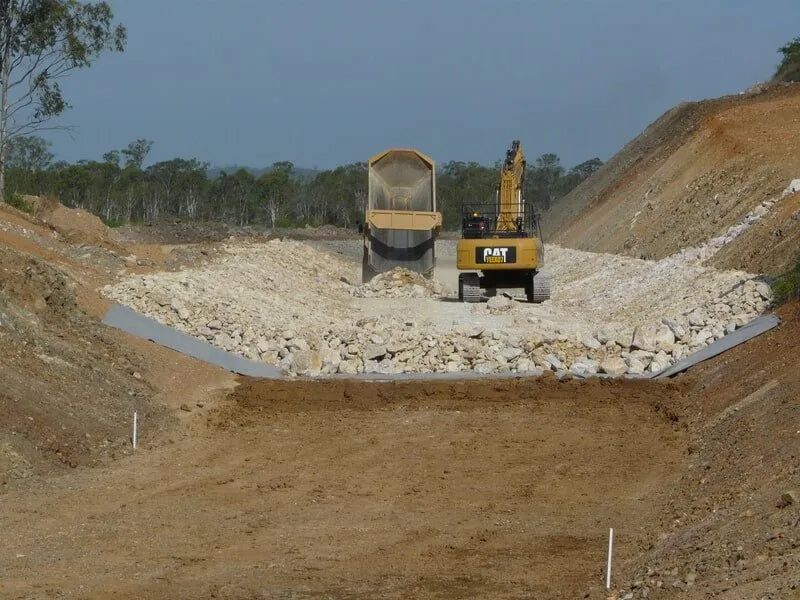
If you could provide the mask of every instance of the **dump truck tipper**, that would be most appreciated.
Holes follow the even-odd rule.
[[[368,195],[364,226],[364,242],[362,272],[362,281],[367,282],[375,275],[400,266],[432,278],[435,264],[434,242],[442,224],[442,216],[436,209],[435,164],[431,158],[414,149],[390,149],[373,156],[368,163]]]

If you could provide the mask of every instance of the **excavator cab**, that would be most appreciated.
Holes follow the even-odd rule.
[[[462,237],[466,239],[477,239],[482,238],[486,235],[490,228],[485,217],[480,212],[468,209],[467,209],[462,220]]]

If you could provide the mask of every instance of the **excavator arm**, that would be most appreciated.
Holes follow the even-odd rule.
[[[500,181],[497,192],[498,213],[496,230],[500,232],[512,232],[517,231],[521,228],[524,211],[523,191],[526,162],[519,140],[515,140],[507,152],[501,171]]]

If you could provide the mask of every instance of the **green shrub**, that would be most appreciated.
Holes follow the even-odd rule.
[[[787,273],[775,279],[772,285],[773,296],[775,304],[782,304],[791,300],[800,298],[800,257],[793,268]]]
[[[777,70],[774,78],[776,81],[791,82],[800,82],[800,38],[799,36],[779,49],[779,52],[783,55],[783,59]]]
[[[20,195],[16,193],[12,193],[7,196],[6,203],[15,208],[24,212],[31,214],[33,213],[33,206],[29,203]]]

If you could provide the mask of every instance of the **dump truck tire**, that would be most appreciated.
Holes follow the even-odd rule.
[[[369,264],[369,255],[368,250],[365,245],[363,252],[362,263],[362,284],[366,284],[374,277],[374,273]]]

